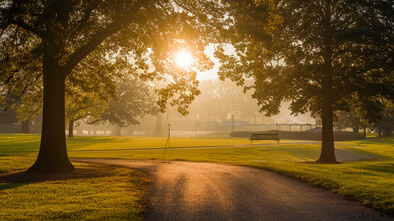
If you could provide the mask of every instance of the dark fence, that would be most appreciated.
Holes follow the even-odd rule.
[[[235,131],[230,133],[230,137],[243,137],[248,138],[254,133],[275,134],[279,134],[280,139],[287,139],[308,140],[321,140],[321,131],[285,131],[271,130],[269,131]],[[341,131],[334,131],[334,139],[337,141],[353,140],[357,140],[364,139],[363,135],[359,134],[354,134],[353,132]]]
[[[0,123],[0,133],[21,133],[22,131],[21,125],[1,125]]]

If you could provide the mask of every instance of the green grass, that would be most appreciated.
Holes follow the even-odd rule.
[[[368,133],[366,134],[367,138],[377,138],[378,136],[378,134],[376,133]]]
[[[197,149],[168,149],[164,157],[164,150],[106,151],[70,152],[70,156],[75,157],[106,157],[144,159],[148,159],[190,161],[219,162],[250,166],[262,168],[277,172],[290,177],[319,186],[339,194],[358,201],[365,205],[392,216],[394,213],[394,160],[394,154],[393,147],[394,139],[377,139],[377,140],[342,142],[339,148],[351,151],[360,155],[373,157],[373,160],[352,162],[346,162],[331,165],[310,163],[319,158],[320,150],[320,145],[291,145],[244,147],[209,148]]]
[[[67,139],[68,151],[104,150],[120,150],[154,148],[164,148],[167,138],[137,137],[76,137]],[[29,135],[21,134],[0,134],[0,155],[25,154],[38,152],[40,141],[40,135],[36,134]],[[171,138],[171,148],[184,147],[222,146],[241,145],[249,144],[248,140],[244,138]],[[265,143],[270,143],[275,144],[275,141],[262,141]]]
[[[16,154],[17,155],[29,153],[35,153],[38,151],[40,142],[40,136],[36,134],[0,134],[0,156],[8,155],[12,155]]]
[[[148,181],[146,175],[138,171],[124,168],[110,166],[75,163],[76,170],[72,172],[64,174],[36,174],[22,172],[34,163],[35,157],[23,156],[14,156],[0,156],[0,166],[1,170],[0,177],[0,218],[2,220],[92,220],[142,220],[143,214],[146,210],[144,201],[147,193]]]
[[[330,165],[313,163],[318,157],[320,153],[320,145],[305,145],[299,144],[291,145],[287,144],[246,147],[233,147],[186,149],[168,149],[165,156],[163,149],[145,149],[148,148],[162,148],[166,142],[166,138],[118,137],[78,137],[68,140],[70,157],[108,157],[117,158],[171,160],[188,161],[219,162],[250,166],[262,168],[277,172],[314,185],[319,186],[358,201],[365,205],[392,216],[394,215],[394,163],[393,138],[364,140],[358,141],[338,142],[339,148],[347,150],[363,156],[368,156],[373,159],[363,161],[345,162]],[[39,136],[33,135],[19,135],[0,135],[0,155],[15,155],[22,154],[36,157],[39,141]],[[246,138],[171,138],[171,147],[214,146],[237,145],[250,144]],[[2,156],[0,160],[7,160],[7,156]],[[261,141],[265,143],[276,143],[269,141]],[[10,165],[11,169],[18,165]],[[146,150],[128,150],[131,149],[144,149]]]

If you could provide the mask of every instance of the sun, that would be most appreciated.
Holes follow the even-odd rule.
[[[193,62],[193,58],[191,54],[191,53],[185,50],[184,50],[177,52],[175,59],[175,63],[180,67],[185,69],[189,68],[190,64],[191,66]]]

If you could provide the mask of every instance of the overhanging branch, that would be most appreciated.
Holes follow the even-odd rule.
[[[116,20],[103,29],[98,31],[86,44],[82,46],[69,56],[68,61],[64,67],[67,73],[71,73],[71,70],[84,58],[88,55],[94,50],[106,39],[110,36],[121,30],[134,21],[138,19],[138,11],[145,5],[150,3],[152,1],[144,0],[140,0],[135,2],[133,6],[128,10],[124,11],[124,13],[120,13]]]

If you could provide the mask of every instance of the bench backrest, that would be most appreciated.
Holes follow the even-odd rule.
[[[277,139],[279,138],[278,134],[252,134],[250,139],[254,140],[265,139]]]

